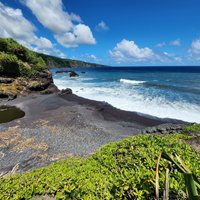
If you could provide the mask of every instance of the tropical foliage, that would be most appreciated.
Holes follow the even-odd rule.
[[[8,38],[0,38],[0,75],[9,76],[29,76],[33,75],[39,71],[43,70],[45,68],[46,64],[44,60],[36,53],[22,46],[12,39]]]
[[[198,180],[200,179],[199,167],[200,165],[200,155],[187,144],[183,139],[189,136],[178,134],[171,135],[155,135],[137,136],[125,139],[119,142],[112,143],[104,146],[97,152],[87,158],[75,158],[57,162],[46,167],[22,174],[17,175],[4,179],[0,179],[0,199],[29,199],[36,195],[43,195],[56,196],[57,199],[114,199],[155,199],[156,175],[156,165],[158,156],[161,152],[165,152],[169,155],[175,153],[182,158],[193,174],[195,174]],[[170,199],[184,199],[186,195],[183,175],[175,169],[170,173],[169,182]],[[169,162],[165,160],[160,160],[159,167],[159,173],[160,191],[164,191],[166,164]],[[162,192],[159,196],[162,197]]]

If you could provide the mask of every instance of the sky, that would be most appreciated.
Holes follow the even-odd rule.
[[[0,0],[0,37],[6,38],[10,37],[34,51],[57,56],[64,58],[76,59],[91,62],[114,66],[165,66],[200,65],[200,0]]]

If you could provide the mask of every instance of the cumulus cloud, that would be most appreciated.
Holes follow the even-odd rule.
[[[171,47],[172,46],[180,46],[181,44],[181,40],[179,39],[177,39],[170,42]]]
[[[72,47],[76,47],[80,44],[93,44],[95,43],[95,39],[94,39],[91,31],[88,26],[87,26],[83,24],[79,24],[75,26],[74,26],[72,31],[71,32],[67,32],[63,34],[55,34],[55,37],[59,43],[67,48]]]
[[[176,63],[181,64],[182,60],[182,58],[181,57],[174,54],[171,54],[167,52],[154,52],[151,48],[147,47],[142,48],[137,45],[134,41],[123,39],[121,42],[117,43],[115,47],[111,50],[109,52],[110,55],[115,62],[120,63],[130,63],[139,62],[151,64],[156,64],[160,63],[161,64],[163,63],[168,64],[172,64]]]
[[[190,49],[188,51],[190,58],[195,60],[200,61],[200,39],[195,39],[194,41],[193,39]]]
[[[44,49],[49,49],[53,48],[53,43],[52,45],[51,41],[44,37],[37,37],[35,34],[36,30],[35,26],[24,17],[22,11],[19,9],[14,9],[10,7],[6,6],[2,3],[0,1],[0,17],[1,21],[0,32],[0,37],[7,38],[13,38],[17,40],[20,43],[32,49],[32,45],[41,50]]]
[[[28,0],[22,0],[24,3],[32,12],[43,26],[49,29],[54,35],[54,36],[60,44],[68,48],[69,47],[76,47],[81,44],[95,44],[96,42],[90,29],[87,25],[83,24],[80,16],[73,13],[70,14],[64,10],[64,6],[63,5],[62,0]]]
[[[117,43],[117,45],[112,49],[114,50],[110,50],[109,53],[114,60],[120,63],[122,62],[126,62],[131,61],[131,62],[144,61],[151,60],[155,59],[156,55],[153,51],[153,50],[147,47],[141,48],[136,45],[134,41],[123,39],[121,42]]]
[[[102,22],[99,22],[95,29],[98,31],[104,31],[109,30],[109,28],[105,22],[104,21],[100,21]]]

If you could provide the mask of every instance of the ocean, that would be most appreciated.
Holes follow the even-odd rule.
[[[151,115],[162,118],[171,118],[178,119],[190,122],[195,122],[200,123],[200,67],[104,67],[102,68],[84,68],[68,69],[76,71],[79,75],[79,77],[71,78],[66,73],[58,74],[54,73],[59,69],[52,69],[53,76],[55,85],[60,89],[71,88],[74,94],[89,99],[106,102],[119,109],[130,111],[134,111],[145,114]],[[63,69],[67,71],[67,68]]]

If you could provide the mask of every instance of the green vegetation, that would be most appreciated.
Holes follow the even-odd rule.
[[[200,199],[198,197],[197,187],[198,188],[200,189],[200,185],[198,180],[195,175],[194,175],[183,161],[176,153],[169,155],[167,153],[163,152],[162,151],[158,157],[156,171],[156,200],[159,200],[159,168],[160,160],[163,159],[167,160],[168,162],[166,167],[165,180],[165,186],[163,196],[163,200],[168,200],[169,198],[169,177],[171,173],[174,169],[177,169],[178,172],[183,174],[184,176],[185,181],[186,191],[188,199],[196,200]]]
[[[15,77],[20,76],[27,76],[29,77],[44,69],[45,69],[47,65],[49,68],[58,67],[58,68],[65,67],[96,67],[103,66],[97,64],[74,60],[68,59],[64,59],[53,56],[51,56],[34,52],[26,48],[18,43],[14,40],[10,38],[0,38],[0,75],[7,76]]]
[[[87,158],[76,158],[54,163],[46,167],[22,174],[17,175],[4,179],[0,179],[0,199],[29,199],[36,195],[42,195],[46,194],[50,196],[54,196],[58,199],[131,199],[155,199],[156,173],[156,165],[158,156],[161,152],[165,152],[169,155],[175,153],[181,157],[184,162],[189,168],[194,175],[200,180],[199,165],[200,167],[200,155],[182,139],[190,137],[189,136],[177,134],[171,135],[155,135],[137,136],[125,139],[119,142],[108,144],[103,147],[97,152]],[[170,172],[169,185],[170,199],[184,199],[186,195],[183,175],[175,168]],[[169,162],[165,160],[160,160],[159,167],[160,192],[164,190],[166,164]],[[158,195],[162,198],[162,192]]]
[[[48,64],[46,65],[50,68],[57,67],[57,68],[72,67],[100,67],[103,66],[98,64],[92,63],[90,63],[76,60],[60,58],[53,56],[51,56],[43,54],[38,54],[39,56],[43,58],[43,60]]]
[[[200,131],[200,124],[192,124],[194,125],[186,126],[185,129],[187,131],[197,132]]]
[[[22,46],[12,39],[8,38],[0,38],[0,75],[7,76],[15,77],[20,76],[27,76],[29,77],[46,68],[46,64],[44,60],[36,53]]]

